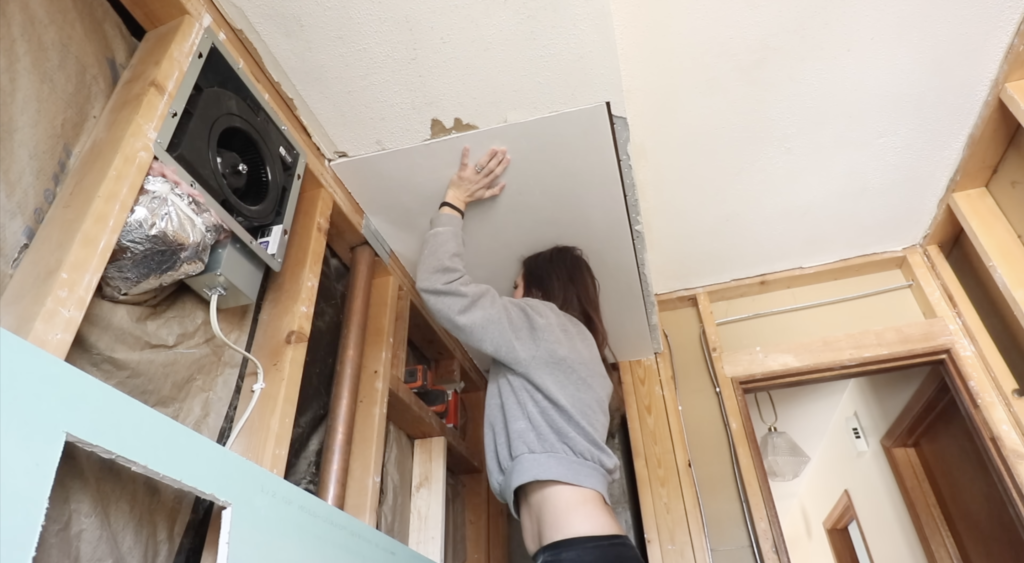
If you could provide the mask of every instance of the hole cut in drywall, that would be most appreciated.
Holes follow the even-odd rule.
[[[90,561],[170,561],[174,558],[198,492],[172,479],[152,472],[109,451],[69,436],[65,444],[51,489],[42,530],[33,561],[37,563],[73,563]],[[216,505],[216,510],[222,510],[224,506]]]

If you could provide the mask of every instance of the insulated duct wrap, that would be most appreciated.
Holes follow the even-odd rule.
[[[104,298],[113,301],[151,304],[167,293],[162,289],[182,279],[199,274],[205,269],[212,245],[226,232],[226,228],[203,203],[170,180],[161,176],[148,175],[128,217],[101,280],[101,291]]]

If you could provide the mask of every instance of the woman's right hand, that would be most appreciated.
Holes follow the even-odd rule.
[[[505,189],[505,182],[495,183],[510,163],[510,159],[505,148],[493,148],[474,165],[470,164],[470,147],[464,147],[462,152],[461,161],[459,169],[449,182],[445,200],[463,210],[471,202],[490,198],[498,195]]]

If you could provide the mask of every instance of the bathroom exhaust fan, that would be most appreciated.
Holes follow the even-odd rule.
[[[278,271],[282,266],[306,160],[304,154],[279,117],[263,100],[255,85],[212,32],[207,28],[193,56],[182,83],[158,134],[154,148],[157,159],[174,166],[181,177],[204,196],[205,204],[232,230],[231,240],[221,241],[213,250],[205,272],[185,281],[206,298],[217,287],[226,293],[217,303],[224,308],[255,301],[265,267]]]

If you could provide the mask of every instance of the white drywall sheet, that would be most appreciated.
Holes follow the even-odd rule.
[[[502,295],[510,295],[523,258],[557,244],[577,246],[584,251],[600,283],[602,311],[611,346],[619,361],[650,357],[653,351],[607,106],[599,104],[518,123],[471,132],[405,148],[333,162],[334,169],[406,268],[415,274],[422,240],[452,175],[458,167],[462,146],[470,146],[473,163],[491,146],[507,146],[512,162],[504,176],[508,186],[500,197],[472,204],[465,217],[466,267],[471,279],[494,286]]]

